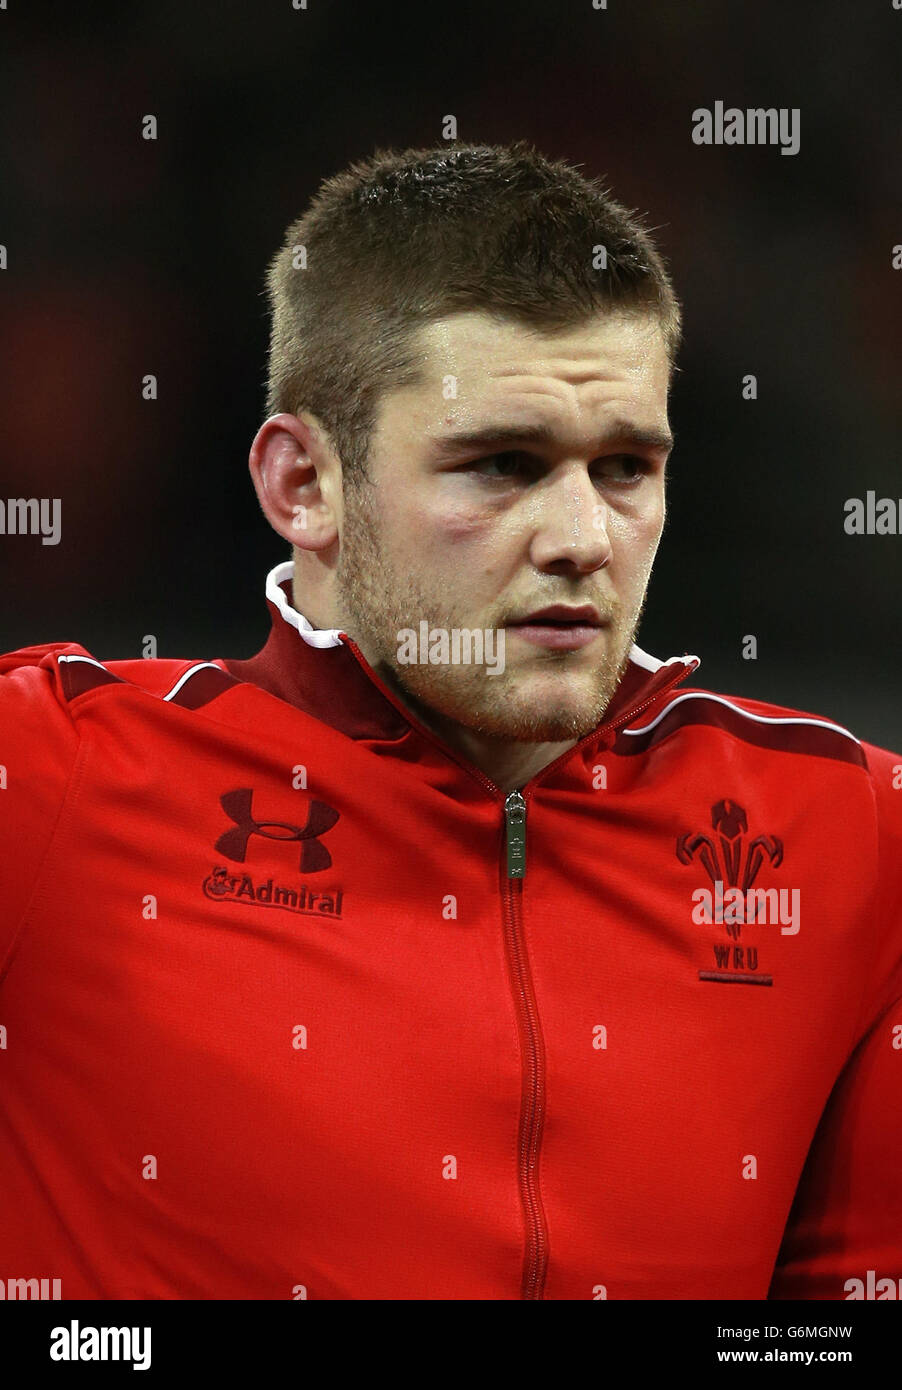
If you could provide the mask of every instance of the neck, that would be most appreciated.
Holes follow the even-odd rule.
[[[533,777],[575,745],[576,739],[560,743],[506,744],[498,740],[490,740],[458,725],[448,729],[435,729],[444,740],[484,772],[495,785],[505,793],[520,789]]]
[[[482,771],[502,792],[517,790],[565,752],[576,745],[576,738],[559,742],[519,742],[483,734],[445,717],[416,699],[401,685],[392,672],[382,667],[379,672],[400,702],[415,716],[420,723]]]
[[[478,768],[503,792],[517,790],[579,741],[572,739],[561,742],[517,742],[482,734],[443,716],[415,699],[383,663],[377,663],[366,642],[355,636],[355,640],[365,658],[391,688],[396,697],[425,727]],[[318,592],[316,583],[299,574],[299,567],[296,562],[292,588],[292,605],[317,628],[342,628],[350,633],[350,628],[335,604]]]

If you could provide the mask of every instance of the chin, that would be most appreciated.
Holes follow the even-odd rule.
[[[467,724],[476,732],[485,736],[512,741],[536,743],[555,743],[580,739],[593,730],[603,716],[596,717],[592,714],[582,715],[576,712],[571,715],[559,714],[544,717],[532,707],[519,714],[509,712],[482,717],[477,714],[473,718],[460,721]]]
[[[399,671],[393,671],[405,699],[427,724],[436,717],[460,725],[483,737],[501,740],[535,743],[554,743],[578,740],[593,730],[602,719],[609,700],[600,697],[598,689],[561,691],[559,678],[512,682],[506,695],[501,686],[487,698],[487,686],[483,684],[476,690],[470,682],[452,688],[445,682],[411,680],[409,672],[404,679]],[[482,676],[481,681],[491,683],[493,678]]]

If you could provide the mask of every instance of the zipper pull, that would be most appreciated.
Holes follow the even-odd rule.
[[[507,878],[523,878],[525,873],[526,825],[526,803],[521,791],[512,791],[505,798],[504,806],[506,827]]]

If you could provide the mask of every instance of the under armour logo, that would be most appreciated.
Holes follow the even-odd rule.
[[[222,809],[236,825],[220,836],[215,845],[216,850],[231,860],[244,863],[250,836],[260,836],[268,839],[300,842],[299,867],[303,874],[331,868],[332,860],[327,849],[319,843],[318,837],[332,828],[339,818],[339,813],[318,799],[310,802],[306,823],[302,826],[274,821],[257,821],[252,814],[253,789],[243,788],[224,793],[220,799]]]

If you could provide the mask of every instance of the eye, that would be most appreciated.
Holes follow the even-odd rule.
[[[648,466],[644,459],[633,456],[626,455],[611,457],[600,461],[600,470],[604,478],[615,483],[627,486],[634,485],[642,479],[648,471]]]
[[[515,451],[507,451],[498,453],[475,461],[467,465],[467,471],[479,472],[484,477],[499,479],[510,478],[519,470],[525,459],[524,455]]]
[[[503,451],[466,464],[463,471],[475,473],[489,481],[509,481],[530,471],[542,470],[541,460],[521,451]],[[651,465],[642,457],[627,455],[618,455],[597,460],[592,466],[594,473],[604,481],[618,486],[627,487],[635,486],[651,469]]]

